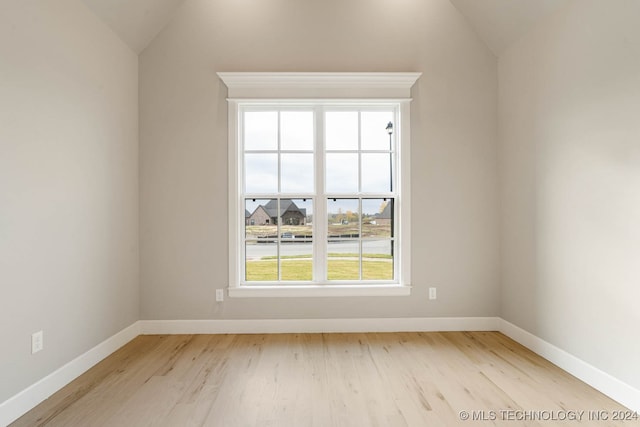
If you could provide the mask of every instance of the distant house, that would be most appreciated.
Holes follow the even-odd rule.
[[[301,225],[305,225],[306,221],[306,209],[300,208],[290,199],[280,199],[280,216],[278,213],[278,200],[272,199],[267,204],[258,206],[250,216],[246,220],[248,225],[268,225],[272,224]]]
[[[245,225],[250,225],[250,222],[251,214],[246,208],[245,210]]]
[[[381,225],[387,225],[391,223],[391,221],[393,214],[393,200],[390,200],[386,205],[381,213],[380,213],[376,215],[376,224]]]
[[[250,216],[248,221],[249,221],[247,225],[266,225],[275,224],[272,221],[270,216],[263,205],[259,205]]]

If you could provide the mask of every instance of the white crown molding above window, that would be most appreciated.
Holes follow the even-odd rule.
[[[228,88],[228,98],[232,99],[261,98],[293,98],[302,99],[307,98],[322,99],[361,98],[365,99],[380,98],[390,98],[405,99],[410,98],[411,88],[422,74],[418,72],[373,72],[351,73],[342,72],[336,73],[306,72],[219,72],[218,75]]]

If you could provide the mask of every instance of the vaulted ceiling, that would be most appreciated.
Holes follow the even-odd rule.
[[[450,0],[454,5],[467,19],[478,35],[492,51],[498,57],[508,46],[520,38],[528,31],[533,28],[538,21],[552,13],[568,2],[568,0]]]
[[[510,45],[530,29],[540,20],[568,2],[570,0],[450,0],[453,5],[465,16],[469,23],[497,57]],[[185,0],[82,0],[89,8],[118,34],[120,38],[132,48],[136,53],[140,53],[168,23]]]
[[[116,33],[135,53],[140,53],[170,21],[179,7],[186,0],[81,0]]]

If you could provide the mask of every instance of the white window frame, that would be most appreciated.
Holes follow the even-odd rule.
[[[411,257],[410,144],[410,90],[422,73],[224,73],[217,74],[228,88],[228,105],[229,229],[229,284],[228,291],[230,297],[315,297],[346,296],[405,296],[411,293]],[[239,113],[243,105],[258,105],[262,103],[270,105],[317,105],[319,101],[337,105],[352,106],[375,105],[396,106],[396,119],[394,123],[394,132],[396,156],[395,186],[397,194],[395,209],[398,227],[395,232],[395,281],[385,281],[348,283],[329,281],[325,283],[301,284],[243,284],[241,279],[244,266],[242,236],[244,229],[244,211],[242,165],[242,146],[240,142]],[[321,179],[324,170],[316,170],[316,179]],[[317,212],[317,203],[325,203],[317,199],[314,205],[314,217]],[[316,151],[316,155],[324,156]],[[314,245],[317,239],[314,235]]]

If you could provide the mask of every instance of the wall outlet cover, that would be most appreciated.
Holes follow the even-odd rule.
[[[31,339],[31,353],[34,354],[42,350],[43,348],[43,332],[42,330],[32,334]]]

